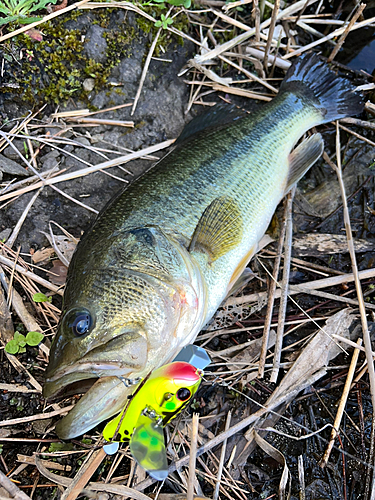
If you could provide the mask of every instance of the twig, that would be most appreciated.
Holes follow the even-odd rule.
[[[11,495],[12,495],[13,500],[30,500],[30,497],[24,493],[4,474],[0,470],[0,483],[7,492]]]
[[[372,349],[365,308],[364,303],[362,290],[359,276],[355,253],[349,214],[346,198],[345,188],[342,176],[341,159],[340,137],[339,120],[336,123],[336,158],[337,164],[336,173],[338,178],[343,204],[344,223],[348,242],[348,247],[352,264],[352,267],[359,304],[359,308],[362,326],[364,345],[365,346],[369,377],[373,414],[373,423],[375,420],[375,373],[372,355]],[[375,500],[375,474],[373,477],[371,491],[371,500]]]
[[[192,421],[191,442],[190,448],[189,467],[188,489],[187,492],[187,500],[194,500],[194,484],[196,476],[195,472],[197,452],[197,446],[199,423],[199,414],[195,413],[194,412]]]
[[[210,60],[229,50],[233,47],[242,43],[255,34],[256,34],[257,30],[258,29],[254,28],[242,34],[229,41],[219,45],[210,51],[204,54],[195,56],[195,59],[201,64],[206,61]],[[293,13],[297,12],[306,6],[308,6],[316,2],[318,0],[300,0],[279,13],[276,20],[280,20],[287,17]],[[271,19],[268,19],[260,25],[260,30],[262,30],[270,25]]]
[[[228,59],[222,55],[218,56],[221,60],[237,69],[239,71],[245,74],[247,77],[256,81],[270,90],[275,93],[279,92],[276,88],[269,84],[265,81],[241,67],[232,61]]]
[[[372,141],[355,132],[340,124],[341,125],[339,125],[341,129],[349,133],[363,141],[369,144],[374,147],[375,147],[375,142]]]
[[[286,217],[286,228],[284,248],[284,262],[282,284],[281,296],[279,309],[277,335],[274,352],[273,368],[271,374],[270,381],[276,383],[279,371],[279,366],[281,355],[282,344],[284,331],[284,326],[288,296],[289,279],[293,229],[292,222],[292,210],[294,197],[296,188],[294,186],[291,192],[287,194]]]
[[[300,487],[300,500],[305,500],[306,496],[305,491],[305,483],[304,472],[303,455],[299,455],[298,458],[298,472]]]
[[[334,443],[335,439],[338,434],[340,427],[342,418],[345,408],[347,400],[350,390],[356,367],[360,350],[356,348],[353,352],[352,358],[346,380],[335,419],[331,433],[331,436],[327,447],[323,457],[319,464],[323,468],[327,465]],[[358,346],[361,346],[362,342],[361,337],[357,341]]]
[[[42,189],[42,188],[35,193],[27,205],[21,216],[18,221],[6,243],[6,245],[11,249],[13,245],[16,240],[20,230],[26,218],[29,211],[39,195]]]
[[[54,411],[47,413],[45,413],[12,419],[0,421],[0,427],[21,424],[27,422],[32,422],[38,420],[48,419],[61,414],[66,413],[72,409],[75,405],[71,405],[66,407],[59,410]]]
[[[135,500],[150,500],[150,497],[147,496],[134,489],[125,486],[105,483],[90,482],[88,486],[87,485],[87,490],[102,491],[108,493],[113,493],[125,497],[129,497]],[[35,462],[39,471],[48,479],[52,481],[65,487],[69,487],[73,479],[68,478],[52,473],[45,467],[38,456],[35,456]]]
[[[271,21],[269,29],[267,42],[264,55],[264,67],[267,74],[267,67],[269,52],[271,45],[272,40],[273,38],[274,30],[280,5],[280,0],[275,0],[274,8],[273,8],[272,12]]]
[[[344,33],[345,29],[343,27],[336,30],[323,38],[319,39],[288,54],[283,57],[284,60],[288,59],[295,56],[302,54],[304,52],[308,51],[313,48]],[[375,17],[370,18],[354,25],[351,30],[352,31],[359,29],[372,23],[375,21]]]
[[[142,73],[141,77],[137,91],[134,101],[133,106],[131,111],[131,115],[133,115],[136,109],[137,104],[141,93],[146,76],[150,62],[160,35],[161,31],[162,31],[162,27],[160,27],[155,36],[151,46],[148,53]],[[171,8],[166,16],[168,17],[170,12],[171,12]]]
[[[32,272],[26,270],[21,266],[17,264],[14,266],[14,262],[0,254],[0,263],[10,268],[13,268],[18,272],[26,276],[32,280],[42,285],[46,288],[50,290],[59,295],[63,295],[61,288],[56,286]]]
[[[264,326],[261,351],[259,361],[258,378],[264,378],[264,369],[269,340],[269,336],[272,319],[275,296],[276,289],[282,253],[282,249],[284,244],[285,235],[288,204],[285,198],[284,219],[279,238],[275,261],[274,262],[272,277],[269,287],[268,294],[268,299],[266,315]]]
[[[102,447],[98,450],[93,451],[91,455],[89,455],[66,490],[61,497],[61,500],[75,500],[82,491],[93,475],[96,471],[99,466],[106,457],[107,455]]]
[[[328,63],[332,62],[335,57],[342,46],[347,36],[351,30],[354,24],[360,16],[367,5],[362,3],[358,5],[357,10],[357,11],[353,16],[349,23],[346,27],[344,32],[341,36],[337,42],[337,44],[331,53],[327,60]]]
[[[344,274],[345,275],[338,276],[307,282],[302,285],[290,285],[289,290],[289,295],[293,295],[305,289],[314,290],[338,285],[355,281],[354,273]],[[255,302],[257,302],[267,296],[267,292],[260,292],[240,297],[231,297],[227,299],[223,305],[224,307],[230,305],[240,305]],[[375,268],[371,268],[363,271],[359,271],[358,275],[360,279],[367,279],[375,277]],[[280,297],[281,293],[280,289],[275,291],[275,298]]]
[[[0,201],[2,201],[16,197],[21,194],[37,189],[43,186],[50,185],[85,176],[95,172],[119,165],[166,148],[170,146],[176,139],[168,140],[153,146],[148,147],[136,152],[86,168],[51,178],[34,184],[13,192],[0,196]]]
[[[73,121],[78,123],[89,124],[102,125],[117,126],[130,128],[134,128],[134,122],[132,121],[125,121],[106,119],[92,118],[78,117],[74,117],[76,118],[70,118],[66,120],[69,121]]]
[[[217,475],[215,488],[213,498],[213,500],[218,500],[219,498],[219,492],[221,479],[225,457],[227,440],[224,440],[222,446],[220,458]],[[226,431],[229,429],[231,420],[231,411],[229,411],[227,417],[226,421],[225,430]]]

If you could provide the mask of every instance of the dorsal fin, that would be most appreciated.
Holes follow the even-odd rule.
[[[233,105],[224,103],[222,104],[217,104],[211,108],[209,110],[194,118],[187,124],[180,135],[174,144],[180,144],[187,139],[204,130],[210,128],[231,123],[247,115],[247,113]]]
[[[240,211],[236,203],[231,199],[227,197],[218,197],[206,208],[202,215],[194,232],[189,248],[189,252],[198,251],[202,251],[208,254],[210,263],[214,261],[235,247],[240,243],[242,236],[242,219]]]
[[[323,152],[324,148],[324,142],[320,134],[315,134],[302,142],[289,156],[289,162],[290,168],[285,193],[288,193],[292,186],[298,182],[312,165],[319,159]]]

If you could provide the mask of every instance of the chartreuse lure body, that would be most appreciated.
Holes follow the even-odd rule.
[[[162,480],[166,478],[168,469],[164,440],[163,427],[183,409],[197,391],[204,373],[189,363],[182,361],[177,361],[166,365],[154,371],[150,377],[139,390],[131,400],[128,406],[117,416],[106,425],[102,434],[106,441],[121,441],[130,440],[130,450],[136,461],[155,479]]]

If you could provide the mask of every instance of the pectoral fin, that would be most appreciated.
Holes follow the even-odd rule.
[[[212,262],[236,247],[240,243],[242,236],[242,219],[240,211],[236,203],[228,197],[218,197],[204,211],[194,232],[189,248],[189,252],[198,251],[205,251],[209,256],[209,261]]]
[[[320,134],[314,134],[306,140],[301,143],[289,156],[289,161],[290,167],[289,174],[285,191],[285,195],[289,192],[293,185],[297,183],[314,163],[319,159],[323,152],[324,148],[324,142]]]

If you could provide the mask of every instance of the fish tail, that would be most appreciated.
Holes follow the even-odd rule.
[[[338,76],[328,67],[327,63],[321,61],[316,54],[308,54],[298,58],[288,70],[280,88],[280,94],[284,92],[292,92],[298,95],[308,98],[316,108],[320,110],[322,114],[322,124],[349,116],[360,114],[364,107],[363,96],[359,93],[355,91],[355,87],[345,78]]]

